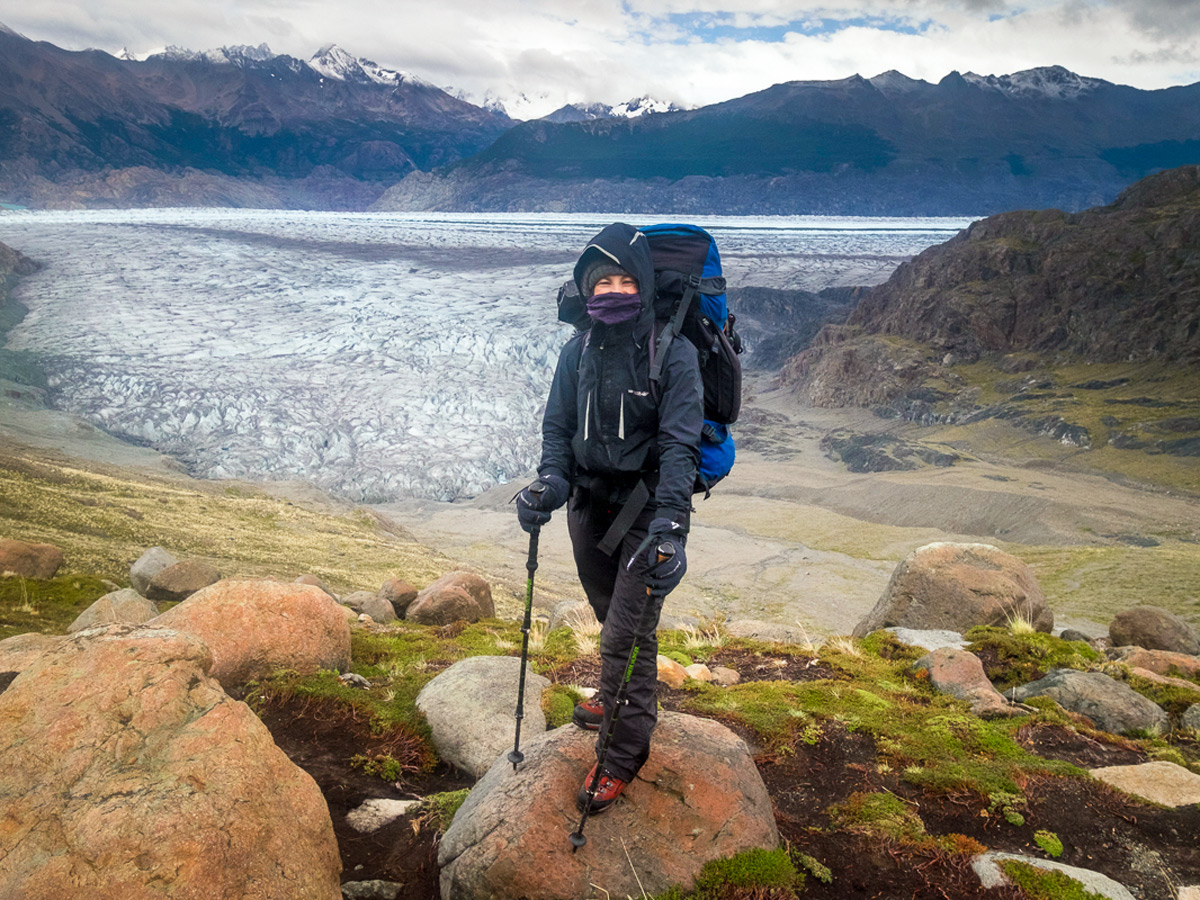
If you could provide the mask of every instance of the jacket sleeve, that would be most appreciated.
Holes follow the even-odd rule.
[[[570,480],[574,473],[574,460],[572,442],[577,426],[578,409],[577,402],[578,370],[585,334],[577,334],[563,347],[556,368],[542,423],[542,457],[537,470],[539,475],[554,474]]]
[[[658,516],[670,518],[688,530],[692,495],[699,464],[701,432],[703,425],[703,389],[695,347],[688,340],[678,338],[672,341],[660,385],[658,448],[659,452],[659,479],[655,494]]]

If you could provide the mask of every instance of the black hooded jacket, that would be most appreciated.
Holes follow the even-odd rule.
[[[619,265],[637,279],[642,311],[632,320],[614,325],[594,322],[589,330],[572,337],[560,354],[543,421],[543,452],[538,474],[554,473],[578,484],[590,475],[619,486],[631,487],[641,475],[651,488],[658,515],[669,517],[686,528],[699,459],[700,434],[703,423],[703,390],[695,348],[688,339],[671,341],[656,390],[651,389],[649,376],[654,328],[654,267],[647,239],[630,225],[619,223],[606,227],[585,249],[574,269],[575,281],[583,295],[583,275],[598,258]]]

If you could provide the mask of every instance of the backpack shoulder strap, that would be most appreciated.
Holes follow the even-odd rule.
[[[650,379],[652,384],[656,384],[660,380],[662,367],[668,349],[675,336],[680,333],[684,321],[687,315],[693,299],[700,286],[701,278],[694,274],[686,277],[682,297],[669,323],[658,338],[650,369]]]

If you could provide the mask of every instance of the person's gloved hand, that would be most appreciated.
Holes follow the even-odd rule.
[[[650,565],[646,575],[646,584],[653,593],[664,596],[677,587],[686,572],[687,564],[684,548],[685,535],[682,526],[670,519],[659,517],[651,522],[649,530],[649,545],[647,549]],[[666,558],[661,561],[656,561],[661,548],[667,552],[663,554]]]
[[[562,476],[547,473],[518,493],[515,498],[519,522],[522,528],[529,533],[550,521],[552,511],[562,506],[568,498],[570,489],[569,483]]]

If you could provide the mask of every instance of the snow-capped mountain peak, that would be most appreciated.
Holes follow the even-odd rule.
[[[1022,96],[1040,95],[1055,99],[1070,99],[1089,92],[1106,83],[1101,79],[1080,76],[1061,66],[1049,66],[1026,70],[1008,75],[998,76],[992,75],[982,76],[969,72],[962,76],[964,80],[975,85],[993,89],[1009,95]]]
[[[672,103],[655,99],[647,95],[636,99],[630,100],[612,107],[609,113],[611,117],[636,118],[649,114],[678,111],[682,109]]]
[[[227,46],[198,52],[170,44],[163,50],[140,57],[126,49],[117,58],[133,61],[155,57],[161,57],[171,61],[202,62],[218,65],[232,65],[240,67],[268,61],[276,57],[267,44],[263,43],[256,47],[245,45]]]
[[[321,48],[306,64],[323,77],[341,81],[358,82],[371,82],[379,84],[427,84],[412,74],[383,68],[374,62],[363,58],[356,58],[334,43]]]
[[[647,115],[668,112],[681,111],[682,108],[672,103],[657,100],[648,96],[645,96],[612,106],[602,103],[566,105],[543,117],[547,121],[558,123],[575,122],[606,118],[637,118]]]

